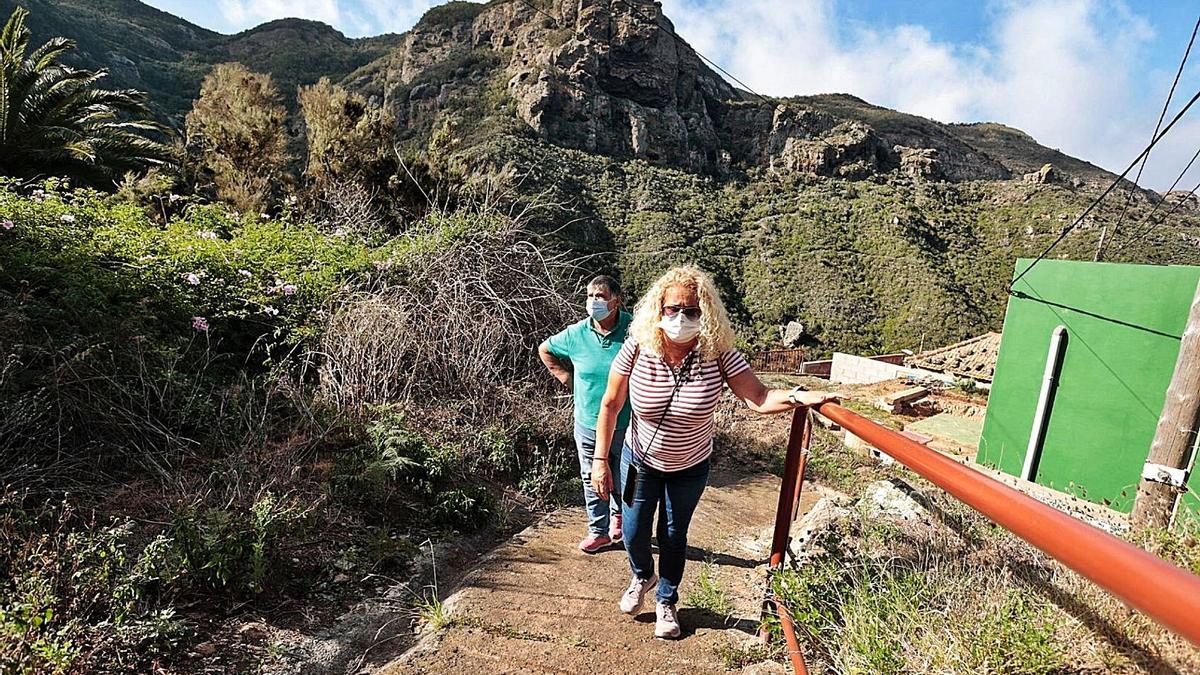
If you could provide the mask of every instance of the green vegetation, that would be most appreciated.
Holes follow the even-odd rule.
[[[710,560],[701,565],[685,595],[684,601],[687,605],[708,611],[726,620],[734,614],[734,608],[729,598],[727,590],[722,582],[716,578],[716,567]]]
[[[124,90],[114,91],[97,88],[107,73],[65,68],[60,60],[75,47],[73,41],[57,37],[30,51],[31,30],[24,24],[29,12],[19,7],[13,11],[0,33],[0,175],[27,177],[46,174],[73,177],[109,187],[124,173],[168,163],[169,148],[153,138],[164,128],[149,119],[144,93]]]
[[[565,410],[552,407],[535,364],[534,342],[567,319],[563,262],[544,252],[504,215],[483,208],[431,215],[402,235],[368,240],[352,233],[330,232],[285,209],[278,219],[240,213],[193,198],[129,191],[113,196],[51,180],[40,184],[0,183],[0,349],[0,482],[7,491],[0,522],[0,657],[30,672],[150,667],[194,639],[195,618],[181,606],[203,597],[207,606],[227,606],[260,596],[309,597],[338,570],[358,570],[363,578],[411,570],[412,538],[496,528],[501,515],[497,493],[507,485],[535,500],[555,498],[558,486],[575,474]],[[533,300],[510,300],[509,315],[493,318],[486,345],[467,346],[479,337],[471,302],[490,307],[515,288],[541,289]],[[461,345],[478,359],[423,356],[435,318],[445,342]],[[437,316],[396,311],[412,302]],[[298,541],[323,542],[296,558]],[[118,502],[107,502],[113,485],[124,485]],[[83,493],[62,503],[64,487]]]
[[[825,553],[775,577],[774,592],[787,605],[810,645],[809,654],[839,672],[887,673],[922,672],[1054,673],[1068,667],[1072,657],[1065,631],[1068,624],[1061,611],[1037,594],[992,569],[1005,566],[1007,561],[973,551],[970,563],[939,541],[945,535],[912,528],[897,528],[859,511],[820,540]]]
[[[546,212],[541,225],[579,252],[596,255],[624,278],[635,294],[667,266],[682,261],[697,262],[716,275],[733,316],[754,346],[768,346],[777,338],[777,326],[796,319],[806,327],[805,344],[817,356],[836,349],[869,354],[950,343],[1001,327],[1006,289],[1016,258],[1036,256],[1091,199],[1091,193],[1058,185],[1041,185],[1004,181],[955,183],[916,181],[894,176],[858,181],[766,174],[727,183],[635,160],[622,162],[514,137],[493,140],[485,153],[512,164],[524,179],[521,190],[561,207],[560,212]],[[1200,253],[1188,243],[1198,218],[1178,215],[1170,222],[1161,222],[1147,238],[1114,249],[1113,261],[1189,264],[1200,263]],[[1101,226],[1116,219],[1122,204],[1106,201],[1087,225],[1065,240],[1055,254],[1071,258],[1091,258]],[[1137,203],[1129,210],[1133,221],[1146,217],[1150,207]]]
[[[245,212],[258,213],[277,203],[285,181],[289,179],[287,169],[291,160],[287,152],[286,112],[268,75],[252,72],[239,63],[219,64],[205,77],[200,94],[187,118],[186,129],[189,153],[196,155],[196,187],[202,190],[211,182],[216,197]]]

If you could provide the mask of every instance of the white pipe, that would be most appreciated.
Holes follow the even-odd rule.
[[[1024,480],[1034,481],[1035,464],[1038,458],[1048,422],[1046,415],[1063,351],[1063,339],[1066,335],[1066,328],[1060,324],[1054,330],[1050,339],[1049,348],[1041,389],[1030,434],[1021,475]]]

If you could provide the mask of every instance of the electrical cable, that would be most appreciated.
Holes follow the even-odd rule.
[[[1175,76],[1154,131],[1151,138],[1157,135],[1167,112],[1197,36],[1197,32],[1200,31],[1200,17],[1199,15]],[[1133,192],[1137,188],[1149,156],[1148,152],[1143,159],[1131,187],[1126,196],[1125,204],[1119,217],[1113,228],[1110,242],[1114,239],[1131,203]],[[1097,252],[1097,261],[1104,255],[1102,246]]]
[[[641,12],[638,8],[627,0],[614,0],[626,6],[636,15],[660,29],[664,31],[678,42],[688,47],[702,60],[735,82],[765,103],[774,104],[771,100],[756,91],[744,82],[697,50],[673,30],[661,24],[657,21]]]
[[[1056,239],[1038,255],[1033,262],[1015,277],[1007,288],[1010,294],[1016,283],[1028,273],[1074,230],[1092,210],[1093,210],[1112,192],[1126,176],[1176,124],[1200,98],[1200,91],[1197,91],[1188,102],[1175,116],[1170,122],[1130,164],[1072,223],[1065,227]]]
[[[1138,223],[1146,223],[1139,233],[1126,238],[1117,248],[1118,252],[1122,251],[1127,245],[1135,243],[1144,237],[1159,224],[1152,221],[1153,217],[1166,201],[1165,196],[1175,190],[1188,171],[1200,156],[1200,147],[1196,152],[1171,185],[1163,194],[1163,198],[1158,201],[1147,215],[1139,219]],[[1163,222],[1173,214],[1175,209],[1173,209],[1164,217]]]

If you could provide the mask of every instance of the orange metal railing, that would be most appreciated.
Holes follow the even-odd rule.
[[[916,442],[833,403],[825,403],[814,410],[880,450],[982,514],[1163,625],[1200,646],[1200,578],[1098,528],[1089,525]],[[773,540],[764,613],[774,611],[785,630],[794,669],[801,674],[806,671],[788,611],[771,596],[771,577],[782,566],[791,524],[796,516],[811,432],[811,415],[808,409],[796,409],[791,428]]]

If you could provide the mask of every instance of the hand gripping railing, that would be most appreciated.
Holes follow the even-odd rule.
[[[1112,535],[1042,503],[979,472],[833,403],[825,403],[813,409],[916,473],[1136,609],[1200,646],[1200,578]],[[764,603],[764,616],[773,611],[780,619],[796,673],[807,673],[789,613],[772,594],[772,577],[782,566],[787,549],[791,523],[796,517],[812,429],[810,410],[802,408],[795,411],[787,449],[768,572],[768,582]]]

